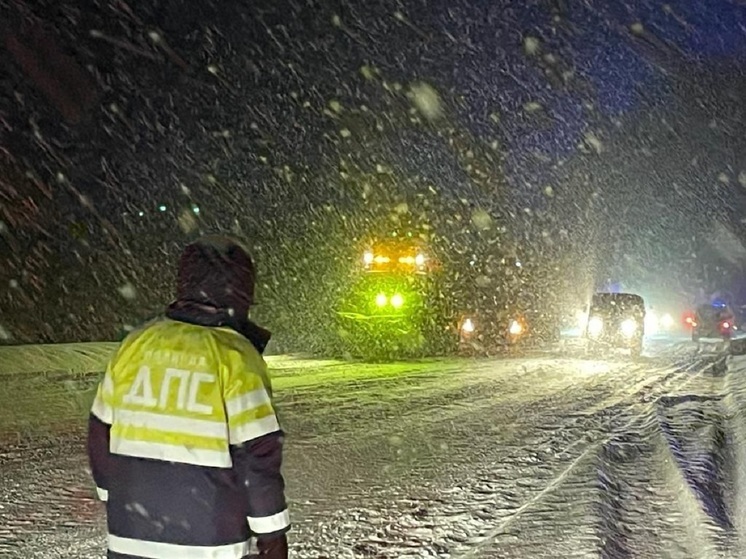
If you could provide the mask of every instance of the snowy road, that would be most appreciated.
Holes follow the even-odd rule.
[[[286,472],[293,511],[293,556],[301,558],[510,557],[728,557],[738,543],[732,536],[736,516],[722,508],[712,489],[698,491],[697,471],[687,472],[692,460],[707,461],[707,448],[741,432],[727,425],[722,400],[735,376],[726,372],[721,358],[697,355],[682,341],[651,340],[642,361],[633,362],[621,356],[602,361],[584,359],[570,347],[558,353],[486,360],[460,359],[378,365],[271,358],[280,416],[288,434]],[[48,363],[49,374],[32,373],[31,357],[18,364],[19,374],[4,374],[13,363],[11,354],[0,351],[0,554],[28,558],[100,558],[103,545],[102,509],[93,499],[83,448],[84,421],[97,377],[80,371],[94,370],[107,353],[105,348],[75,362],[76,374],[64,373],[66,357]],[[734,489],[741,479],[735,475],[719,484]],[[739,398],[731,391],[729,406]]]

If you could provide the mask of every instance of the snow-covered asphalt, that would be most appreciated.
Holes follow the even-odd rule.
[[[446,359],[390,364],[374,364],[270,358],[278,407],[287,436],[285,473],[293,512],[292,553],[297,558],[516,557],[738,557],[738,512],[746,507],[733,497],[739,490],[739,415],[741,375],[731,374],[721,355],[696,354],[684,340],[650,339],[642,360],[613,355],[604,360],[587,360],[571,341],[552,352],[491,359]],[[0,349],[0,555],[23,558],[86,558],[103,556],[103,509],[93,499],[84,452],[85,417],[107,348],[86,348],[83,356],[80,348],[56,348],[71,353],[43,359],[26,354],[12,375],[13,354]],[[48,373],[34,372],[32,364],[43,364]],[[726,472],[715,482],[707,472]]]

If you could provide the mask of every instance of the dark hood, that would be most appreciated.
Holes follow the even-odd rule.
[[[182,253],[179,264],[177,283],[177,301],[190,301],[221,309],[232,309],[236,315],[245,315],[254,301],[255,270],[253,262],[246,249],[237,241],[226,237],[210,236],[188,245]]]
[[[178,272],[176,300],[168,307],[166,315],[172,319],[211,327],[224,326],[231,327],[249,339],[261,354],[265,348],[272,334],[248,320],[248,312],[254,301],[255,270],[253,262],[248,252],[238,241],[225,237],[211,235],[187,246],[181,255]]]

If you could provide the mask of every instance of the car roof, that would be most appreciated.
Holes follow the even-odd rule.
[[[610,293],[600,292],[593,295],[593,303],[610,303],[615,302],[637,304],[644,304],[644,300],[640,295],[629,293]]]

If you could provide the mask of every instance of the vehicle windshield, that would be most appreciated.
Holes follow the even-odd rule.
[[[640,315],[645,313],[644,302],[641,297],[629,294],[596,294],[593,298],[591,306],[591,314],[602,315],[613,317],[625,315]]]
[[[733,315],[731,309],[726,306],[703,305],[697,308],[697,316],[703,321],[719,320]]]

